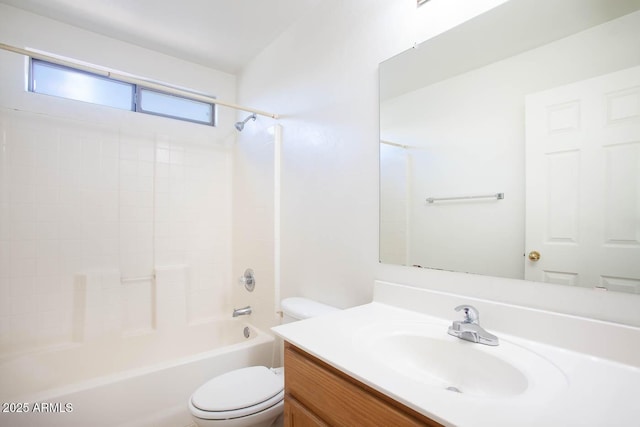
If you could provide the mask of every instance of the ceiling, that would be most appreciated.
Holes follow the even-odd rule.
[[[320,0],[117,0],[0,0],[0,2],[116,39],[229,73],[236,73],[299,18],[310,11]]]

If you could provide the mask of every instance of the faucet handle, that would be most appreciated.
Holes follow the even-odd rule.
[[[464,310],[464,323],[468,323],[479,324],[479,314],[478,310],[474,307],[470,305],[463,305],[465,304],[455,307],[455,311]]]
[[[247,268],[244,273],[239,279],[239,283],[244,285],[245,289],[250,292],[252,292],[255,288],[255,282],[256,284],[254,272],[251,268]]]

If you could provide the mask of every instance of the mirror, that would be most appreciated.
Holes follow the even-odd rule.
[[[640,0],[512,0],[380,64],[380,262],[636,293],[640,293],[640,47]]]

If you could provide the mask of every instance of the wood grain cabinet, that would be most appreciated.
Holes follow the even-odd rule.
[[[285,427],[346,426],[352,427],[369,426],[391,426],[395,427],[412,426],[442,426],[436,422],[392,399],[323,362],[289,343],[285,343]]]

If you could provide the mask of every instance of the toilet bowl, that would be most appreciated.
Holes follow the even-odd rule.
[[[194,419],[198,426],[202,427],[213,426],[238,427],[266,427],[272,424],[283,410],[284,392],[284,381],[283,368],[271,369],[261,366],[250,367],[234,370],[214,378],[198,388],[189,401],[189,408]]]
[[[283,413],[284,403],[284,368],[269,368],[262,366],[252,366],[231,371],[209,380],[195,391],[189,400],[189,408],[194,422],[200,427],[269,427]],[[303,298],[294,297],[283,300],[281,304],[283,312],[283,323],[314,317],[338,310],[334,307]]]

